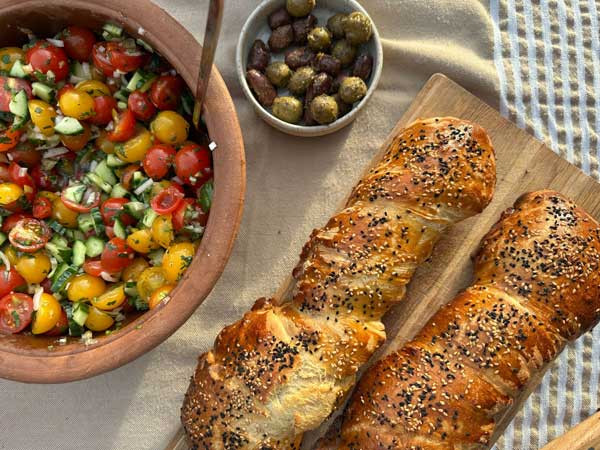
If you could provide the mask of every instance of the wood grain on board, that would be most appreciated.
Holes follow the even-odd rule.
[[[375,356],[372,361],[398,348],[413,337],[437,310],[470,284],[473,275],[470,256],[477,248],[481,239],[498,219],[502,211],[511,206],[522,193],[545,188],[555,189],[571,198],[596,218],[600,219],[600,184],[560,157],[542,143],[504,118],[494,109],[443,75],[435,74],[430,78],[396,126],[383,143],[379,154],[374,157],[372,165],[380,159],[391,140],[407,125],[417,119],[439,116],[453,116],[475,122],[484,127],[491,137],[496,152],[497,182],[493,200],[484,212],[455,226],[446,233],[437,245],[430,260],[420,266],[408,287],[407,294],[403,302],[387,314],[384,320],[388,337],[387,343]],[[499,423],[494,436],[494,441],[501,435],[531,391],[529,389]],[[183,450],[187,448],[181,429],[166,450]],[[324,433],[328,423],[319,429],[307,434],[307,447]],[[292,288],[292,280],[290,276],[280,287],[277,297],[285,297]],[[348,182],[348,194],[361,175],[357,174],[356,179]]]

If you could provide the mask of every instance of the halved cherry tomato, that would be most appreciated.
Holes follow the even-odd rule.
[[[126,73],[131,72],[136,70],[144,64],[147,58],[146,54],[140,50],[137,46],[131,49],[127,48],[120,42],[98,42],[93,46],[92,57],[94,65],[100,69],[108,77],[113,77],[115,70]]]
[[[59,179],[58,171],[54,168],[49,171],[44,171],[40,165],[35,165],[31,170],[31,175],[34,180],[36,185],[41,189],[53,191],[57,190],[58,183]]]
[[[169,214],[177,209],[181,203],[185,195],[176,188],[170,185],[168,188],[162,190],[159,194],[152,198],[151,202],[151,206],[154,211],[159,214],[164,215]]]
[[[33,299],[28,295],[20,293],[10,293],[0,299],[0,333],[7,334],[12,334],[20,332],[24,329],[31,323],[33,312]]]
[[[125,226],[136,224],[136,219],[124,212],[124,205],[130,202],[129,200],[124,198],[110,198],[102,203],[100,210],[104,223],[113,227],[115,218],[119,218]]]
[[[86,260],[83,265],[83,270],[88,274],[96,277],[100,277],[104,269],[100,260],[98,259],[89,259],[91,260]]]
[[[152,85],[150,93],[150,99],[159,110],[173,110],[177,109],[184,86],[183,80],[179,76],[167,75],[162,75]]]
[[[46,77],[51,81],[58,82],[67,78],[70,69],[67,56],[64,50],[51,44],[47,41],[41,40],[26,52],[26,62],[31,65],[34,71],[34,76],[41,81],[46,81]],[[52,72],[53,78],[49,72]]]
[[[108,137],[110,141],[117,142],[122,142],[126,141],[134,136],[136,129],[135,130],[136,120],[134,115],[129,108],[120,113],[113,130],[109,132]]]
[[[32,210],[34,218],[39,219],[45,219],[51,216],[52,210],[52,202],[47,198],[38,196],[34,201]]]
[[[131,263],[136,253],[129,247],[124,239],[117,237],[113,237],[106,245],[101,256],[101,263],[103,268],[110,273],[115,273],[121,271]]]
[[[13,161],[9,166],[9,174],[13,182],[18,185],[24,188],[27,186],[31,188],[31,190],[35,190],[36,186],[33,178],[28,172],[29,169],[20,166],[20,165]],[[24,189],[26,196],[29,190]]]
[[[89,61],[94,44],[96,41],[94,34],[86,28],[77,26],[69,26],[61,33],[61,37],[64,43],[64,47],[65,51],[70,58],[81,62],[85,62]]]
[[[188,224],[196,223],[202,226],[206,226],[208,217],[194,198],[185,198],[172,216],[172,222],[174,230],[178,231]]]
[[[175,171],[178,177],[187,184],[194,185],[202,184],[208,178],[212,175],[211,156],[211,152],[207,147],[191,143],[183,146],[177,153],[175,160]]]
[[[3,220],[2,225],[2,232],[9,234],[10,230],[14,228],[19,221],[23,219],[33,217],[27,213],[23,213],[17,212],[19,213],[14,213],[8,216]]]
[[[113,110],[117,110],[117,103],[116,99],[111,96],[100,96],[94,97],[94,108],[95,114],[87,120],[91,123],[98,125],[107,125],[113,118],[112,114]]]
[[[147,94],[136,90],[129,95],[128,100],[128,108],[133,112],[137,119],[144,121],[150,120],[156,113],[156,108],[150,100]]]
[[[92,134],[90,125],[84,122],[81,123],[84,129],[80,134],[74,135],[60,135],[61,141],[65,147],[74,152],[80,151],[86,146],[89,141]]]
[[[26,143],[18,144],[13,150],[8,151],[7,155],[10,161],[13,161],[19,165],[31,168],[37,165],[41,162],[43,152],[36,150],[30,145]]]
[[[23,218],[9,231],[9,240],[12,245],[23,252],[31,253],[43,248],[50,238],[51,234],[50,230],[44,221],[33,218]]]
[[[16,78],[0,76],[0,111],[8,112],[10,111],[9,106],[12,96],[22,90],[25,90],[28,98],[32,99],[32,89],[30,84],[28,81]]]
[[[166,144],[158,144],[151,147],[147,152],[143,161],[143,166],[145,171],[148,176],[156,180],[163,178],[167,175],[170,166],[175,158],[176,152],[174,148]]]
[[[18,273],[14,265],[10,267],[10,270],[6,271],[5,267],[3,264],[0,268],[0,296],[4,296],[12,291],[18,287],[25,285],[26,283],[25,279]]]
[[[15,130],[11,128],[8,128],[0,132],[0,152],[5,152],[12,149],[19,143],[22,132],[21,130]],[[2,96],[0,93],[0,99]],[[1,93],[1,86],[0,91]]]
[[[101,193],[96,187],[92,186],[88,186],[83,195],[80,202],[74,201],[69,198],[68,191],[70,187],[66,187],[61,193],[61,200],[65,206],[73,211],[81,213],[87,213],[100,204],[101,197]]]
[[[49,331],[44,334],[47,336],[60,336],[66,333],[68,329],[68,320],[66,312],[61,307],[61,314],[57,324]]]
[[[140,166],[136,164],[131,164],[124,169],[122,174],[121,175],[121,183],[125,189],[129,190],[131,187],[131,183],[133,176],[133,175],[136,171],[140,170]]]

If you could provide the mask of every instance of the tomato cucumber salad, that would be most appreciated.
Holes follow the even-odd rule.
[[[52,38],[42,39],[25,29],[30,41],[22,47],[0,48],[0,334],[28,333],[55,336],[81,336],[89,341],[95,332],[110,333],[119,328],[130,313],[151,309],[167,299],[191,262],[203,234],[212,202],[213,188],[212,149],[206,131],[195,133],[193,142],[189,135],[194,99],[182,79],[170,65],[143,40],[131,38],[118,25],[106,24],[99,34],[80,26],[70,26]]]

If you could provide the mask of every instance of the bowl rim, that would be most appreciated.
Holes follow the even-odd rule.
[[[53,350],[17,348],[3,339],[19,339],[14,336],[0,336],[0,377],[16,381],[38,383],[59,383],[83,379],[114,369],[131,361],[155,347],[176,331],[192,314],[211,291],[223,271],[231,253],[241,222],[246,182],[244,143],[235,108],[229,92],[217,68],[213,66],[203,115],[211,138],[217,143],[219,156],[214,158],[215,184],[213,206],[203,239],[190,267],[171,295],[171,301],[143,314],[120,330],[88,346],[77,343]],[[167,12],[149,0],[129,0],[125,3],[118,0],[54,0],[50,3],[44,0],[0,0],[0,15],[32,8],[67,8],[89,11],[91,16],[99,15],[123,25],[129,33],[146,40],[174,66],[189,86],[195,87],[198,74],[196,70],[202,48],[192,34]],[[186,46],[174,48],[171,39],[178,39]],[[178,56],[182,47],[186,49],[185,55]],[[143,9],[146,20],[138,13]]]
[[[345,0],[354,10],[362,12],[371,20],[373,31],[373,38],[375,45],[377,63],[374,68],[366,95],[349,113],[328,125],[319,125],[311,126],[291,124],[276,117],[259,103],[253,94],[246,80],[246,70],[243,64],[244,54],[243,43],[248,40],[249,29],[253,23],[259,20],[266,19],[266,11],[275,3],[279,3],[284,0],[263,0],[254,10],[244,23],[236,47],[236,71],[244,94],[262,119],[273,127],[291,135],[303,137],[316,137],[332,133],[348,125],[355,120],[357,115],[370,99],[377,88],[381,77],[383,66],[383,49],[380,35],[375,23],[364,7],[355,0]]]

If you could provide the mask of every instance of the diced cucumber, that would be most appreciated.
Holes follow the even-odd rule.
[[[60,122],[56,124],[54,128],[57,133],[65,135],[76,135],[80,134],[84,132],[84,128],[81,123],[77,119],[70,117],[63,117]]]
[[[158,215],[152,208],[148,208],[145,212],[143,217],[142,219],[142,223],[145,227],[150,228],[152,225],[154,221],[158,216]]]
[[[139,39],[136,39],[136,43],[141,46],[146,50],[151,53],[155,52],[154,51],[153,47],[145,41],[141,39],[137,38]]]
[[[112,185],[103,180],[102,178],[95,173],[89,173],[85,175],[85,180],[89,182],[94,184],[104,191],[104,192],[109,193],[112,191]]]
[[[88,80],[92,79],[91,71],[88,63],[82,63],[76,60],[71,67],[71,73],[81,81]],[[86,64],[86,66],[83,65]]]
[[[155,73],[144,71],[140,69],[136,71],[126,87],[127,91],[132,92],[136,90],[143,92],[149,90],[157,76]]]
[[[137,287],[137,283],[134,281],[126,281],[124,285],[124,290],[125,294],[131,297],[134,297],[138,295]]]
[[[148,207],[148,206],[141,202],[133,201],[124,205],[124,210],[130,215],[139,220],[144,216],[144,213]]]
[[[115,155],[113,154],[109,154],[106,159],[106,163],[108,167],[122,167],[127,165],[128,163],[127,162],[122,160]]]
[[[55,234],[52,238],[50,242],[51,242],[62,248],[68,248],[69,244],[68,240],[64,237],[60,235]]]
[[[90,212],[92,218],[94,222],[94,229],[97,234],[99,234],[105,231],[105,228],[103,220],[102,215],[99,208],[98,207],[94,207]]]
[[[82,266],[85,260],[86,252],[86,245],[82,241],[76,240],[73,245],[73,253],[72,264],[78,267]]]
[[[112,23],[107,23],[101,28],[106,32],[114,37],[121,37],[123,33],[123,29],[122,27]]]
[[[120,110],[124,110],[128,108],[128,104],[126,102],[120,101],[117,104],[117,108]]]
[[[63,235],[66,231],[65,227],[64,227],[59,223],[53,219],[50,219],[47,223],[50,228],[57,233]]]
[[[148,257],[152,266],[161,266],[163,257],[165,252],[165,250],[161,248],[148,253]]]
[[[10,70],[9,75],[12,77],[20,78],[24,78],[28,75],[27,74],[23,68],[24,64],[21,60],[16,60]]]
[[[11,99],[9,103],[9,108],[10,112],[17,116],[25,118],[28,116],[28,98],[25,90],[21,90],[15,94],[13,94]]]
[[[92,236],[87,239],[85,243],[86,249],[86,255],[91,258],[97,257],[97,256],[101,255],[104,249],[105,243],[103,240],[96,236]]]
[[[94,223],[93,218],[92,218],[90,213],[85,213],[83,214],[79,214],[77,217],[78,224],[79,228],[84,234],[89,233],[89,232],[94,230]]]
[[[84,331],[84,327],[81,326],[77,323],[71,318],[68,320],[69,330],[69,335],[74,337],[78,337],[82,335]]]
[[[68,200],[74,203],[80,204],[83,198],[83,196],[87,189],[87,186],[81,183],[77,183],[67,187],[64,191],[64,197]]]
[[[116,183],[113,187],[111,191],[110,196],[114,198],[121,198],[126,197],[129,193],[120,183]]]
[[[15,115],[14,118],[13,122],[12,127],[13,130],[17,130],[23,128],[28,122],[28,117],[26,116],[19,116]]]
[[[55,89],[45,84],[38,82],[32,82],[32,93],[37,97],[49,103],[54,102],[56,93]]]
[[[67,229],[65,235],[69,240],[73,241],[78,240],[82,241],[86,239],[82,231],[78,229]]]
[[[129,93],[127,90],[123,89],[121,89],[114,94],[115,99],[116,99],[119,101],[127,102]]]
[[[116,218],[114,222],[113,230],[116,236],[123,239],[126,239],[127,235],[125,227],[120,219]]]
[[[62,248],[51,242],[45,244],[46,250],[50,252],[59,262],[65,263],[70,261],[72,252],[70,248]]]
[[[135,171],[132,176],[131,183],[132,187],[134,190],[144,183],[148,178],[140,171]]]
[[[0,233],[0,245],[2,245],[7,239],[7,235],[5,233],[1,232]]]
[[[83,302],[75,302],[73,306],[72,319],[74,322],[81,326],[83,326],[89,314],[89,305]]]
[[[60,292],[65,288],[67,283],[69,279],[77,273],[78,269],[63,262],[57,269],[52,279],[51,290],[54,292]]]
[[[108,166],[106,160],[101,160],[98,164],[94,170],[95,174],[97,174],[103,180],[111,185],[114,185],[119,181],[115,175],[112,170]]]

